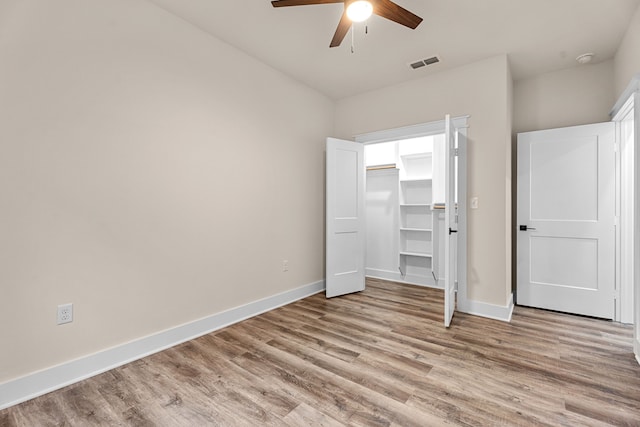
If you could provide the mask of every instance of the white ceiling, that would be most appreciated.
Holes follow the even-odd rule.
[[[595,52],[594,62],[599,62],[613,57],[640,0],[395,0],[398,4],[425,19],[415,31],[376,16],[369,19],[369,34],[365,35],[363,25],[355,28],[355,53],[351,53],[351,32],[347,35],[341,46],[336,48],[328,47],[343,10],[343,4],[334,4],[273,8],[269,0],[150,0],[155,4],[193,24],[201,29],[332,98],[337,99],[416,78],[500,54],[508,53],[515,80],[556,70],[577,66],[575,58],[585,52]],[[412,71],[406,64],[435,55],[440,57],[441,63]]]

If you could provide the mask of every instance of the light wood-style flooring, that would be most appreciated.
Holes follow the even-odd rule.
[[[366,292],[328,300],[321,293],[0,412],[0,426],[210,426],[260,426],[264,425],[317,426],[363,425],[368,426],[426,426],[449,425],[478,426],[557,426],[640,425],[640,370],[631,349],[632,328],[610,322],[520,307],[516,307],[511,324],[457,313],[450,329],[442,327],[443,291],[368,279]]]

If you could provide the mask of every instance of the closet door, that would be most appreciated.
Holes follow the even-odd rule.
[[[445,119],[445,231],[445,243],[444,247],[445,269],[444,290],[445,294],[444,323],[446,327],[450,326],[455,309],[456,299],[457,253],[458,232],[457,223],[457,203],[456,199],[458,179],[458,170],[456,166],[457,151],[455,143],[455,131],[448,114]]]
[[[326,298],[332,297],[365,290],[365,224],[364,220],[365,206],[365,183],[364,148],[363,144],[331,138],[327,138],[326,148]]]

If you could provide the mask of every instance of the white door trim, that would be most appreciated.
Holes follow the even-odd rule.
[[[610,114],[613,121],[621,121],[629,111],[630,106],[634,105],[634,151],[632,163],[632,171],[635,187],[636,196],[640,187],[640,147],[637,145],[640,140],[640,72],[631,79],[629,84],[614,106]],[[632,302],[633,306],[632,308],[634,328],[633,337],[633,346],[636,359],[640,365],[640,244],[640,197],[636,197],[634,201],[633,210],[633,223],[634,227],[633,244],[633,260],[631,261],[635,272],[633,282],[631,289],[620,287],[621,295],[628,295],[633,294]],[[623,305],[629,301],[622,301]]]
[[[408,139],[434,135],[444,133],[445,127],[445,120],[441,120],[432,122],[390,129],[377,131],[355,135],[354,138],[355,142],[366,144],[373,143],[378,143]],[[469,115],[451,118],[454,128],[459,132],[464,129],[466,135],[466,130],[468,126]]]
[[[625,240],[629,238],[627,230],[634,230],[633,215],[634,207],[625,201],[626,196],[632,191],[636,191],[637,186],[629,188],[628,183],[636,182],[636,171],[633,165],[633,158],[629,158],[627,148],[628,141],[623,140],[623,123],[634,110],[634,96],[630,96],[618,111],[612,120],[616,125],[616,254],[616,308],[614,321],[625,323],[633,323],[633,310],[634,304],[633,293],[633,281],[625,280],[634,275],[637,270],[634,266],[633,249],[628,246],[633,244],[634,236],[630,236],[632,241]]]
[[[634,352],[639,363],[640,363],[640,274],[636,274],[634,279]],[[634,221],[635,230],[634,241],[634,253],[635,251],[634,265],[635,271],[640,271],[640,198],[636,197],[634,204],[634,212],[635,216]],[[640,139],[640,78],[637,82],[638,90],[637,89],[634,96],[635,106],[635,134],[636,148],[639,148],[637,143]],[[640,187],[640,183],[638,179],[640,163],[640,149],[634,150],[634,171],[636,171],[636,182],[635,180],[636,189]]]

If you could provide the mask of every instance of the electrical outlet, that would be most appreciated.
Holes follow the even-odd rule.
[[[282,270],[283,272],[287,272],[289,269],[289,261],[287,260],[283,260],[282,263]]]
[[[68,304],[59,305],[57,309],[57,324],[59,325],[69,323],[73,321],[73,304],[70,303]]]

